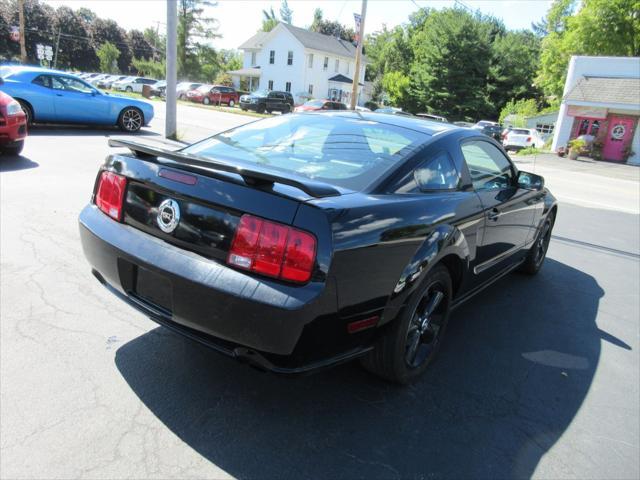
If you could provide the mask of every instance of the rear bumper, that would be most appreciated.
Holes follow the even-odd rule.
[[[285,374],[303,373],[346,361],[370,351],[367,345],[350,343],[331,336],[332,329],[339,321],[336,317],[336,296],[332,281],[322,285],[310,284],[303,287],[293,287],[254,277],[232,269],[194,253],[176,247],[127,225],[113,221],[91,204],[83,210],[80,216],[80,233],[83,249],[96,277],[114,293],[158,323],[227,355],[250,363],[262,369]],[[159,305],[138,294],[136,279],[139,269],[147,270],[169,281],[171,304],[168,308]]]

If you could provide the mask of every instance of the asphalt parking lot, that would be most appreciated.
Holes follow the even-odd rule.
[[[454,313],[440,357],[419,383],[405,389],[386,384],[351,364],[309,377],[289,379],[256,372],[163,329],[115,298],[94,279],[81,253],[76,216],[89,199],[97,168],[109,150],[106,139],[119,131],[42,127],[33,129],[21,158],[0,157],[0,477],[5,478],[509,478],[640,478],[640,332],[640,168],[548,157],[518,159],[519,168],[543,174],[561,205],[546,263],[538,277],[511,274]],[[179,133],[188,141],[253,118],[181,106]],[[145,135],[155,136],[162,130],[162,108],[157,106],[158,116]]]

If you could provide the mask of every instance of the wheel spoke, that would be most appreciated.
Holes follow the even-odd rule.
[[[425,307],[425,316],[431,316],[435,311],[444,297],[443,293],[437,290],[436,290],[430,298]]]
[[[420,345],[420,340],[421,336],[417,330],[416,330],[409,339],[409,340],[405,357],[406,362],[410,365],[413,366],[415,362],[415,358],[418,350],[418,346]]]

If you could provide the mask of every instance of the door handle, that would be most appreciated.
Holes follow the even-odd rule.
[[[488,219],[493,221],[497,221],[498,220],[500,216],[500,211],[496,208],[492,208],[494,209],[491,209],[488,215]]]

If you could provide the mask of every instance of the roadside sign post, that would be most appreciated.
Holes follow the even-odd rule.
[[[177,5],[176,0],[167,0],[167,18],[166,63],[166,107],[165,130],[165,137],[175,139],[177,131],[177,94],[176,90],[177,76]]]
[[[359,80],[361,65],[362,49],[364,38],[364,30],[367,4],[367,0],[362,0],[362,7],[360,16],[355,16],[358,28],[357,39],[356,59],[355,66],[354,77],[352,83],[352,92],[350,102],[350,109],[354,111],[357,104]]]

